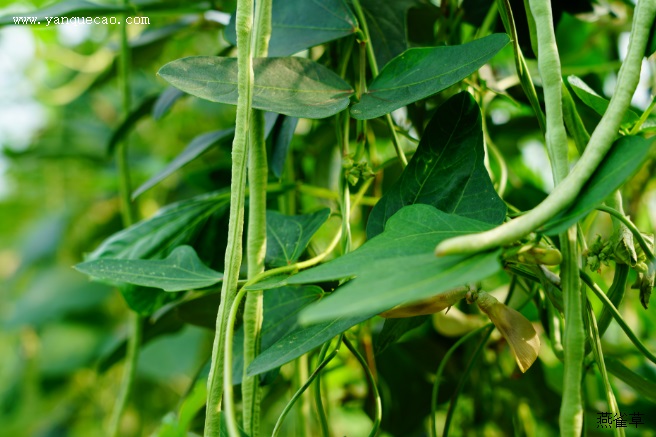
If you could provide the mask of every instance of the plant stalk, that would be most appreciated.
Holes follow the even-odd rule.
[[[246,168],[253,87],[254,82],[251,37],[254,0],[237,0],[236,27],[238,54],[238,96],[235,135],[233,140],[232,158],[231,198],[229,215],[228,238],[225,259],[225,269],[222,287],[222,297],[217,316],[216,329],[212,352],[211,365],[208,380],[208,394],[205,427],[205,435],[212,437],[220,435],[220,412],[222,396],[224,388],[223,371],[225,366],[232,366],[224,361],[225,337],[229,315],[236,294],[242,257],[242,243],[245,195],[247,173]],[[233,387],[226,387],[228,391]]]

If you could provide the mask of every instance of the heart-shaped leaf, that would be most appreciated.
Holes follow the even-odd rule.
[[[330,215],[330,209],[326,208],[311,214],[292,216],[287,216],[272,210],[267,211],[266,217],[267,225],[267,246],[265,263],[271,267],[278,267],[288,265],[297,261],[307,246],[311,238],[326,221]]]
[[[506,207],[495,191],[484,164],[484,148],[480,109],[469,93],[463,92],[452,97],[437,110],[427,126],[417,149],[398,181],[388,190],[372,210],[367,225],[367,237],[372,238],[382,232],[387,220],[404,206],[417,203],[429,204],[443,211],[495,224],[503,223],[506,213]]]

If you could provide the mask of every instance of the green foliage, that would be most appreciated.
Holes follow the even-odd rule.
[[[378,435],[382,437],[438,435],[555,435],[579,427],[594,435],[598,412],[642,413],[645,424],[626,434],[646,432],[654,415],[654,311],[644,311],[653,288],[654,102],[643,83],[653,84],[653,71],[635,91],[643,54],[654,52],[654,4],[650,1],[556,4],[545,0],[436,2],[424,0],[219,0],[215,1],[139,0],[117,4],[32,0],[0,10],[0,49],[12,68],[0,61],[4,97],[0,127],[0,274],[0,421],[3,435],[136,436]],[[62,28],[46,20],[53,17],[114,17],[123,24]],[[515,351],[526,346],[529,331],[538,358],[517,368]],[[619,46],[620,32],[633,29],[627,56]],[[35,17],[41,24],[12,26],[18,16]],[[148,18],[148,24],[126,25],[126,16]],[[414,317],[388,318],[391,308]],[[248,64],[253,61],[253,88],[250,96]]]

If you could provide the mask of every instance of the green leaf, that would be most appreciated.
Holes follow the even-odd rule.
[[[625,365],[617,358],[610,356],[604,356],[604,359],[607,370],[615,376],[631,387],[637,392],[652,402],[656,402],[656,382],[648,379],[634,372]]]
[[[158,120],[162,118],[168,111],[175,102],[181,97],[186,94],[174,87],[167,87],[158,97],[153,106],[152,111],[152,116],[154,120]]]
[[[389,61],[404,51],[408,48],[406,20],[408,9],[417,1],[413,0],[398,0],[390,2],[377,0],[361,0],[361,4],[370,35],[373,48],[378,67],[381,68],[386,65]]]
[[[290,145],[296,128],[298,123],[298,118],[285,116],[280,116],[276,123],[270,137],[271,149],[269,160],[271,170],[276,178],[281,178],[282,176]]]
[[[372,82],[359,102],[351,108],[351,115],[357,119],[369,119],[378,117],[441,91],[465,78],[476,71],[488,61],[510,41],[506,34],[493,34],[462,45],[454,46],[409,49],[389,62]]]
[[[216,144],[232,138],[234,134],[234,128],[210,132],[196,136],[185,148],[182,152],[171,161],[166,167],[135,190],[132,195],[133,200],[178,170],[204,153]]]
[[[198,231],[211,215],[224,212],[227,208],[230,194],[228,189],[210,193],[172,204],[163,208],[151,218],[144,220],[114,234],[107,239],[94,251],[86,257],[87,261],[104,258],[119,259],[155,259],[164,257],[175,247],[191,242]],[[172,295],[161,290],[130,285],[126,285],[119,288],[129,307],[143,315],[151,314],[168,300],[172,299]]]
[[[603,116],[609,105],[609,100],[603,97],[598,94],[577,76],[569,75],[567,79],[574,92],[581,101],[600,115]],[[620,126],[631,126],[637,122],[640,117],[630,109],[624,115]]]
[[[264,295],[264,313],[261,336],[261,350],[265,351],[277,343],[287,334],[299,328],[298,321],[298,313],[304,308],[321,298],[323,291],[318,287],[312,286],[283,287],[267,291]],[[243,368],[243,326],[235,332],[233,367],[233,381],[235,385],[241,383]],[[280,365],[275,365],[263,371],[275,370]]]
[[[343,0],[286,0],[272,2],[272,15],[271,19],[272,33],[270,38],[268,56],[273,57],[282,57],[294,54],[311,47],[354,34],[357,28],[357,21],[351,10]],[[234,14],[225,32],[226,39],[236,46],[235,23]]]
[[[209,268],[203,264],[192,247],[183,245],[174,249],[165,260],[115,259],[103,258],[77,264],[75,268],[79,271],[95,278],[112,283],[125,283],[147,287],[160,288],[166,291],[182,291],[208,287],[215,284],[223,279],[223,274]]]
[[[647,140],[638,136],[624,136],[617,140],[576,198],[575,203],[564,212],[546,224],[541,231],[551,235],[555,235],[565,230],[585,216],[600,204],[634,174],[646,160],[654,139]]]
[[[271,267],[278,267],[292,264],[297,261],[305,250],[311,238],[326,221],[330,215],[330,209],[326,208],[311,214],[292,216],[288,216],[272,210],[268,210],[266,215],[267,229],[267,243],[265,263]]]
[[[309,59],[294,57],[284,58],[260,58],[254,59],[255,80],[253,98],[253,108],[301,118],[326,118],[346,108],[353,91],[349,85],[335,73],[323,66]],[[236,58],[212,57],[191,57],[176,60],[167,64],[160,69],[158,74],[174,86],[193,95],[212,101],[236,105],[237,101],[237,62]]]
[[[388,219],[404,206],[417,203],[428,204],[446,212],[494,224],[502,223],[506,214],[506,207],[495,191],[484,164],[484,151],[480,109],[472,97],[465,91],[452,97],[437,110],[426,128],[418,148],[399,179],[384,195],[372,210],[367,225],[367,237],[372,238],[381,233]]]
[[[328,297],[303,311],[300,318],[302,324],[318,323],[338,317],[355,317],[366,314],[376,314],[390,309],[398,305],[408,303],[433,296],[465,284],[482,280],[500,271],[499,252],[481,253],[470,256],[452,256],[436,257],[432,252],[404,257],[391,258],[369,265],[366,271],[339,288]]]
[[[321,323],[306,327],[298,327],[265,350],[259,355],[255,359],[249,367],[247,372],[249,376],[256,375],[278,367],[301,356],[328,341],[353,326],[374,316],[374,313],[363,316],[353,317],[338,317],[328,322]]]
[[[114,131],[111,136],[107,146],[107,153],[112,154],[116,146],[136,124],[139,120],[150,113],[155,103],[158,99],[159,95],[153,95],[144,99],[125,119]]]
[[[365,274],[372,268],[378,270],[376,266],[381,262],[390,259],[394,260],[415,255],[433,254],[436,245],[447,238],[485,231],[491,229],[492,225],[475,220],[446,213],[431,206],[420,204],[416,204],[403,208],[390,218],[383,233],[368,241],[356,250],[326,263],[299,273],[284,281],[290,284],[314,283],[325,281],[337,280]],[[389,275],[393,271],[389,271],[384,274]]]
[[[213,146],[217,144],[233,138],[234,134],[234,128],[210,132],[196,136],[179,155],[162,170],[143,184],[133,192],[132,197],[133,200],[151,188],[176,171],[203,154]],[[265,136],[268,136],[272,129],[279,114],[269,113],[265,113]]]

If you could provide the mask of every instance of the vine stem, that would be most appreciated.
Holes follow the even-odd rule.
[[[652,0],[640,0],[635,8],[627,56],[619,71],[616,87],[608,108],[594,132],[582,156],[567,177],[550,194],[547,198],[531,211],[490,231],[446,240],[439,244],[435,251],[438,256],[460,253],[472,253],[508,244],[527,235],[545,223],[572,203],[579,194],[582,188],[607,153],[617,135],[622,118],[628,108],[639,79],[642,59],[649,36],[650,29],[656,15],[656,2]]]
[[[248,279],[252,278],[264,271],[265,267],[264,263],[266,254],[266,214],[268,167],[265,139],[264,111],[252,110],[249,140],[248,172],[249,198],[249,215],[247,241]],[[244,343],[243,356],[244,360],[242,384],[243,424],[244,431],[251,437],[258,437],[260,428],[260,411],[261,395],[259,375],[248,376],[246,370],[260,351],[263,316],[263,292],[259,290],[247,294],[244,310]],[[271,0],[257,0],[255,7],[253,45],[252,50],[255,57],[265,57],[268,52],[268,44],[271,33]],[[226,361],[226,369],[231,367],[231,361]]]
[[[366,44],[366,52],[373,78],[377,77],[379,73],[377,62],[375,56],[367,23],[359,0],[353,0],[352,3],[356,13]],[[385,119],[391,134],[392,142],[399,160],[399,161],[404,169],[408,163],[400,143],[391,114],[385,114]],[[367,90],[361,90],[362,94]]]
[[[238,96],[235,134],[232,147],[232,162],[231,193],[227,244],[225,258],[225,269],[222,287],[222,297],[217,316],[210,370],[208,378],[208,394],[205,427],[205,435],[212,437],[220,435],[220,410],[224,386],[223,371],[226,366],[231,366],[231,362],[224,362],[225,336],[230,311],[236,295],[240,268],[242,259],[242,243],[246,179],[246,159],[248,148],[248,135],[250,123],[254,77],[253,72],[251,33],[253,17],[254,0],[237,0],[236,27],[238,54]]]
[[[131,311],[129,317],[129,328],[130,332],[127,346],[126,357],[119,393],[116,399],[110,420],[109,435],[115,437],[119,435],[120,422],[131,394],[135,378],[139,355],[139,349],[142,337],[142,318],[138,313]],[[136,222],[136,214],[130,197],[131,185],[127,153],[128,142],[127,137],[117,145],[115,153],[119,177],[119,194],[123,227],[127,228]],[[119,79],[122,98],[122,110],[126,117],[130,113],[131,104],[130,63],[131,52],[129,47],[126,22],[124,18],[120,27],[121,43],[121,49],[119,59]],[[124,6],[128,6],[128,0],[124,0]]]

